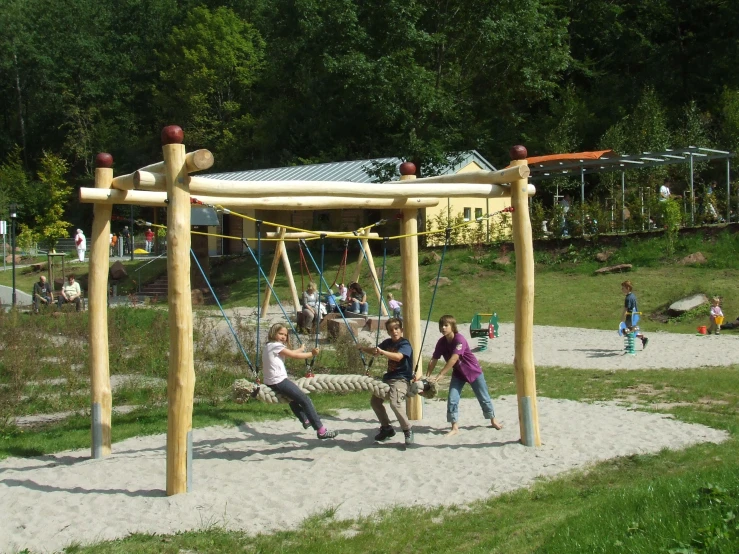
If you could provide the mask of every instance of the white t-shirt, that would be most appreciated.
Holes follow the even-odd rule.
[[[265,385],[273,385],[279,383],[288,378],[284,361],[279,354],[282,350],[286,348],[286,345],[280,342],[270,342],[265,345],[262,356],[262,367]]]

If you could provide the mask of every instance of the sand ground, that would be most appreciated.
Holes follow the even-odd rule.
[[[385,445],[372,442],[378,426],[372,410],[341,410],[336,418],[325,418],[326,425],[341,432],[337,441],[319,441],[292,419],[230,427],[216,427],[194,430],[193,487],[191,493],[169,497],[165,496],[165,435],[132,438],[115,444],[112,456],[99,460],[89,460],[89,449],[33,458],[11,458],[0,462],[0,553],[28,548],[35,552],[52,552],[72,543],[86,543],[123,537],[133,532],[168,533],[217,525],[253,533],[297,527],[306,516],[334,508],[339,519],[366,516],[393,505],[430,506],[466,503],[532,484],[536,479],[549,477],[614,457],[640,453],[655,453],[664,448],[679,449],[696,443],[724,441],[728,434],[707,427],[679,422],[665,415],[635,411],[610,403],[590,404],[539,397],[539,415],[543,447],[530,449],[519,444],[516,398],[494,397],[497,417],[506,427],[496,432],[487,425],[475,400],[463,399],[461,410],[463,430],[455,437],[446,437],[445,402],[424,400],[424,419],[416,424],[416,444],[406,448],[400,433]],[[732,365],[739,354],[739,336],[703,337],[657,333],[651,335],[649,347],[633,356],[623,354],[623,340],[614,332],[536,326],[533,334],[536,365],[614,370]],[[493,340],[479,358],[487,362],[513,363],[513,325],[501,324],[501,337]],[[423,350],[427,360],[439,335],[435,323],[430,324]],[[446,478],[443,470],[457,466],[465,467],[466,479]],[[430,468],[398,475],[396,467]],[[376,335],[364,332],[361,337],[373,343]]]

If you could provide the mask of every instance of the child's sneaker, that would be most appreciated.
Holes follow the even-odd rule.
[[[375,437],[375,441],[382,442],[386,441],[386,440],[395,436],[396,432],[392,427],[381,427],[380,431]]]
[[[326,433],[321,434],[317,434],[318,439],[324,440],[327,439],[331,439],[335,438],[338,434],[338,432],[336,431],[332,431],[328,430],[324,432]]]
[[[404,431],[405,445],[410,445],[414,443],[414,434],[412,429],[410,429]]]
[[[715,335],[720,335],[720,333],[717,329],[717,331],[715,331]]]
[[[649,340],[647,337],[642,337],[642,343],[643,349],[647,349],[646,348],[648,344]]]
[[[310,421],[306,420],[305,422],[304,420],[302,424],[304,429],[307,429],[311,427],[311,425]]]

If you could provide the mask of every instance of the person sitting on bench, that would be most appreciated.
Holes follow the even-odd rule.
[[[51,287],[44,275],[40,275],[38,282],[34,283],[33,290],[33,308],[34,312],[38,312],[41,304],[49,306],[53,301],[53,295]]]
[[[69,275],[67,284],[64,285],[58,297],[58,307],[61,308],[66,303],[74,303],[76,307],[76,311],[81,311],[81,289],[79,283],[75,282],[75,275]]]

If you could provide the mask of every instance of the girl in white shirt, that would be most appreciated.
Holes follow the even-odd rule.
[[[287,348],[288,332],[286,326],[276,322],[270,329],[268,333],[268,342],[264,349],[262,357],[262,366],[265,384],[275,391],[290,399],[290,408],[306,429],[312,426],[317,433],[318,439],[331,439],[337,436],[338,432],[327,430],[323,425],[310,398],[294,383],[288,379],[284,358],[307,359],[318,355],[320,349],[314,348],[309,352],[305,352],[305,346],[300,349],[291,350]]]

